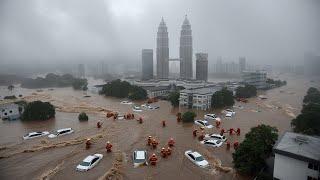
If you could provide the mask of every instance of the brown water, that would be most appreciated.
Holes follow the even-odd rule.
[[[201,169],[195,166],[184,157],[184,152],[189,149],[196,150],[212,162],[221,161],[221,165],[225,167],[232,167],[232,154],[233,150],[227,151],[225,145],[219,148],[209,148],[201,145],[192,135],[192,131],[196,126],[189,124],[177,123],[175,115],[179,111],[183,112],[185,109],[172,108],[169,102],[161,101],[155,104],[160,106],[159,110],[139,112],[135,115],[144,117],[144,124],[139,124],[134,120],[121,120],[115,121],[105,118],[106,110],[116,111],[122,113],[132,112],[130,105],[120,105],[120,99],[108,98],[94,94],[87,98],[83,97],[83,93],[79,91],[74,91],[70,88],[55,88],[52,92],[47,89],[32,95],[35,90],[17,89],[28,100],[48,100],[58,107],[55,119],[41,122],[0,121],[0,147],[7,147],[0,150],[0,166],[0,179],[38,179],[49,173],[50,179],[97,179],[110,169],[115,159],[115,152],[123,153],[125,157],[121,171],[124,179],[251,179],[247,177],[241,177],[232,171],[226,173],[221,171],[217,168]],[[227,129],[232,128],[241,128],[241,136],[227,136],[231,142],[243,140],[245,134],[252,127],[263,123],[278,127],[280,134],[291,129],[290,124],[291,119],[300,112],[302,99],[310,85],[319,87],[319,82],[313,83],[300,77],[285,77],[288,82],[287,86],[263,92],[269,99],[261,100],[252,97],[247,104],[241,103],[235,104],[243,106],[243,110],[235,108],[236,116],[230,119],[222,118],[222,128]],[[176,140],[176,145],[173,149],[173,153],[168,159],[160,159],[156,167],[148,166],[133,169],[131,153],[137,149],[146,149],[150,155],[154,152],[159,156],[159,149],[165,145],[171,136]],[[71,126],[75,133],[54,139],[40,138],[29,140],[22,140],[22,136],[28,132],[42,130],[50,131]],[[20,152],[26,149],[32,149],[71,140],[79,140],[95,135],[92,148],[86,151],[83,143],[25,153]],[[76,172],[75,168],[88,154],[101,153],[105,155],[100,163],[93,169],[87,172]],[[155,136],[161,143],[155,151],[144,144],[148,135]],[[89,112],[89,122],[78,122],[77,117],[81,111]],[[113,145],[113,153],[107,154],[104,149],[106,141],[110,141]],[[104,121],[101,129],[95,128],[98,120]],[[197,111],[198,119],[208,112]],[[161,125],[161,120],[166,120],[167,125],[164,129]],[[220,129],[214,128],[206,132],[220,132]],[[221,114],[220,110],[216,110],[215,114]],[[3,88],[0,93],[5,93]]]

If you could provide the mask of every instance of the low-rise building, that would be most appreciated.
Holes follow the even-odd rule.
[[[319,170],[320,172],[320,138],[295,133],[291,132],[286,132],[274,147],[275,158],[274,163],[274,169],[273,176],[275,180],[316,180],[320,179]]]
[[[212,86],[210,87],[205,87],[189,89],[185,89],[180,91],[179,104],[181,106],[185,106],[183,107],[198,109],[203,110],[207,110],[211,108],[211,103],[212,95],[217,91],[221,89],[221,87],[216,86]]]
[[[267,88],[267,86],[266,79],[267,81],[267,76],[266,72],[262,71],[243,71],[242,74],[242,78],[244,83],[247,84],[255,86],[258,89],[262,89]]]
[[[147,92],[147,94],[148,98],[161,97],[169,95],[169,94],[171,91],[171,90],[170,86],[143,86],[142,88],[146,90]]]

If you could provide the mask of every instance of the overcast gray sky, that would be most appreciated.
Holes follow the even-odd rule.
[[[263,64],[296,62],[303,57],[304,51],[310,51],[320,54],[320,1],[315,0],[185,0],[67,0],[0,0],[0,62],[43,62],[54,61],[59,62],[74,61],[105,60],[140,61],[141,48],[156,48],[156,33],[158,25],[163,15],[168,27],[169,37],[170,58],[178,57],[180,30],[185,14],[187,14],[192,26],[193,34],[194,52],[208,52],[210,61],[215,61],[218,55],[235,61],[240,56],[246,56],[249,62],[255,62]]]

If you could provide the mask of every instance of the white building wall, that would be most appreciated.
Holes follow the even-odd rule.
[[[274,168],[274,178],[277,178],[281,180],[307,180],[307,177],[310,176],[316,178],[318,178],[319,174],[319,172],[308,168],[308,162],[306,162],[298,160],[285,156],[276,153],[275,155]]]

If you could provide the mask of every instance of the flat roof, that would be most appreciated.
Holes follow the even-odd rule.
[[[219,90],[221,90],[221,87],[217,86],[213,86],[215,87],[203,87],[199,88],[185,89],[180,91],[180,92],[185,93],[199,94],[204,95],[209,94],[213,95],[212,94]]]
[[[320,162],[320,138],[318,137],[311,136],[290,132],[286,132],[277,143],[274,147],[274,152],[283,155],[296,159],[308,162]]]
[[[142,86],[142,88],[148,91],[155,91],[168,90],[171,88],[167,86]]]

